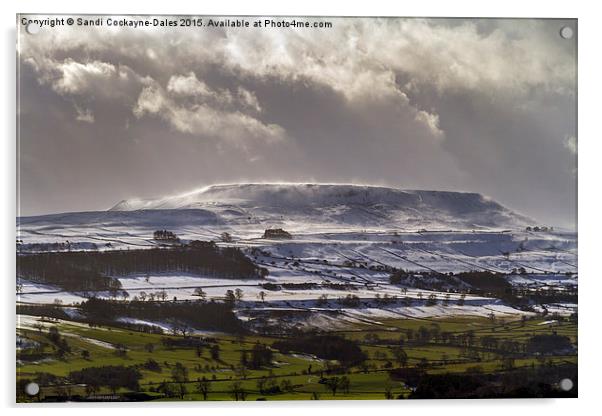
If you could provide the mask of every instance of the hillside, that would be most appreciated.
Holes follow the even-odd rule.
[[[319,223],[355,226],[379,226],[408,229],[430,228],[441,229],[447,228],[462,229],[485,228],[519,228],[534,222],[477,193],[415,190],[403,190],[392,188],[360,185],[326,184],[235,184],[231,185],[215,185],[185,194],[155,199],[131,199],[122,201],[112,207],[109,211],[172,210],[203,210],[216,215],[215,219],[229,224],[264,223]]]

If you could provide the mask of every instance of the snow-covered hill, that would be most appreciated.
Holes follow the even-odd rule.
[[[424,228],[431,229],[473,229],[477,228],[512,229],[521,228],[534,222],[477,193],[410,190],[371,186],[339,184],[235,184],[231,185],[214,185],[189,193],[156,199],[132,199],[119,202],[109,211],[172,210],[184,210],[199,209],[214,214],[225,223],[232,224],[264,223],[269,226],[311,223],[354,226],[383,226],[391,228],[414,229]]]
[[[310,320],[322,325],[331,311],[315,303],[322,294],[334,299],[347,294],[347,289],[327,286],[331,283],[354,286],[351,292],[366,302],[377,296],[396,296],[401,294],[399,285],[389,283],[390,269],[403,269],[414,273],[429,272],[437,275],[478,270],[504,274],[514,284],[533,288],[570,287],[577,284],[577,234],[560,230],[531,231],[524,227],[536,223],[479,194],[472,193],[408,190],[369,186],[322,184],[240,184],[211,186],[188,194],[149,200],[126,200],[105,211],[64,213],[17,218],[17,245],[20,253],[77,250],[104,250],[153,248],[164,244],[152,238],[155,230],[164,229],[174,232],[184,243],[194,240],[216,241],[223,245],[239,247],[260,266],[270,270],[266,281],[239,281],[187,274],[119,277],[131,297],[166,289],[169,298],[196,299],[195,288],[202,287],[209,297],[218,299],[235,286],[244,288],[246,301],[254,310],[275,308],[313,313]],[[409,286],[404,294],[412,299],[411,306],[347,308],[337,322],[355,318],[431,316],[465,314],[476,315],[524,313],[508,307],[501,300],[469,296],[459,305],[426,307],[422,298],[425,284],[421,276],[407,280]],[[69,304],[83,300],[79,294],[69,293],[57,287],[42,287],[23,280],[21,302],[48,303],[58,298]],[[268,300],[257,306],[256,301],[266,282],[276,285],[314,284],[318,286],[269,291]],[[292,239],[261,238],[269,227],[281,227],[292,234]],[[433,287],[433,292],[442,300],[449,294]],[[577,306],[560,305],[569,313]],[[230,233],[230,240],[224,242],[223,232]],[[550,311],[560,307],[548,305]]]

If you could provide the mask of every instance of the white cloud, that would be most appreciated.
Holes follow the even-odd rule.
[[[262,112],[262,109],[256,96],[254,93],[240,86],[237,91],[239,99],[241,104],[248,108],[252,109],[258,113]]]
[[[547,29],[548,23],[539,20],[507,21],[487,21],[491,30],[481,30],[476,20],[454,21],[419,19],[376,19],[332,18],[334,28],[300,31],[263,29],[198,31],[148,28],[135,31],[120,31],[103,28],[88,28],[85,32],[78,28],[60,28],[36,37],[22,36],[21,51],[22,56],[52,56],[67,50],[84,49],[90,53],[112,53],[131,60],[136,59],[155,69],[173,73],[183,64],[189,69],[215,65],[256,76],[274,76],[297,79],[302,77],[328,85],[351,99],[366,94],[391,91],[395,75],[398,71],[409,76],[413,83],[433,85],[442,90],[459,88],[478,89],[489,88],[497,92],[528,93],[531,86],[554,91],[572,90],[576,67],[563,43]],[[85,68],[87,72],[101,68]]]
[[[444,138],[444,132],[440,129],[439,124],[439,115],[421,110],[416,112],[415,120],[427,126],[430,131],[434,137],[440,138]]]
[[[95,118],[94,115],[90,109],[83,109],[78,106],[75,107],[77,113],[76,120],[79,121],[89,123],[91,124],[95,122]]]
[[[575,72],[574,60],[568,59],[558,38],[542,29],[542,23],[535,20],[521,22],[520,30],[501,25],[487,33],[480,32],[473,20],[453,25],[432,20],[416,19],[334,19],[334,30],[297,32],[287,35],[280,31],[268,31],[254,32],[252,36],[242,31],[228,31],[223,57],[227,65],[255,74],[288,77],[305,77],[329,85],[351,99],[365,95],[392,92],[395,72],[404,73],[416,84],[434,85],[440,90],[464,88],[469,89],[490,89],[492,93],[528,93],[530,87],[558,90],[572,89]]]
[[[245,146],[247,141],[256,140],[272,142],[286,139],[286,133],[283,128],[275,124],[265,124],[253,117],[236,110],[225,111],[213,108],[205,104],[177,102],[177,93],[180,92],[181,80],[176,80],[166,92],[158,85],[149,86],[143,89],[133,110],[136,117],[141,118],[147,114],[157,116],[169,122],[172,127],[183,133],[214,138],[218,137],[224,140],[240,145]]]
[[[71,58],[60,60],[53,57],[32,57],[26,58],[25,62],[34,68],[38,76],[38,80],[40,84],[50,85],[53,90],[60,95],[72,97],[74,99],[82,98],[87,101],[100,99],[109,100],[129,100],[133,91],[137,93],[144,85],[148,85],[152,79],[148,77],[142,77],[126,65],[115,65],[111,63],[95,60],[79,62]]]
[[[575,63],[558,38],[550,35],[545,22],[527,19],[517,23],[501,21],[480,21],[491,26],[484,31],[476,21],[454,21],[419,19],[350,19],[332,18],[334,28],[302,31],[264,29],[196,31],[151,28],[134,31],[124,31],[90,28],[85,31],[67,26],[36,37],[22,37],[20,55],[36,69],[42,82],[48,83],[60,94],[122,97],[132,103],[145,87],[167,80],[164,89],[172,102],[193,115],[197,113],[239,114],[240,125],[264,125],[249,113],[260,114],[263,109],[256,95],[241,85],[231,90],[211,87],[201,77],[207,67],[218,67],[232,78],[247,79],[279,79],[285,82],[305,82],[326,86],[339,93],[352,105],[365,102],[386,103],[395,111],[408,114],[418,123],[427,127],[436,141],[445,137],[438,115],[409,100],[408,95],[434,88],[442,95],[447,91],[469,90],[481,93],[485,90],[492,97],[528,97],[534,89],[540,93],[571,93],[575,74]],[[96,60],[57,59],[66,51],[86,50],[85,56],[113,56],[112,62],[128,62],[128,66]],[[192,121],[177,123],[184,130],[191,130]],[[191,101],[185,106],[182,102],[183,98]]]
[[[174,75],[170,77],[166,89],[168,93],[175,97],[185,97],[194,98],[197,103],[203,102],[212,105],[229,108],[243,108],[253,110],[258,113],[261,112],[261,107],[255,94],[240,85],[235,92],[222,88],[211,88],[203,81],[198,79],[195,73],[191,71],[186,75]]]
[[[167,91],[175,95],[186,96],[211,96],[215,93],[203,82],[198,80],[194,72],[190,72],[188,75],[182,76],[175,75],[170,78],[167,84]]]
[[[80,63],[67,58],[64,62],[57,64],[55,68],[63,74],[53,83],[53,87],[58,93],[65,94],[76,94],[89,93],[92,85],[114,79],[116,76],[117,71],[114,65],[98,61],[94,61],[87,63]]]
[[[137,101],[137,103],[133,111],[137,118],[143,117],[145,113],[153,114],[158,114],[163,108],[167,107],[166,99],[160,90],[158,86],[150,86],[143,89]]]

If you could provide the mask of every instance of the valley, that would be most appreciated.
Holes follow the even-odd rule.
[[[43,379],[43,401],[67,394],[82,399],[88,394],[109,393],[124,400],[201,399],[203,389],[211,383],[210,400],[243,399],[419,398],[426,386],[420,380],[462,374],[483,387],[482,397],[502,397],[511,392],[492,389],[495,381],[512,372],[534,378],[576,371],[577,343],[577,233],[537,223],[477,194],[406,190],[352,185],[280,184],[215,185],[183,195],[152,200],[124,200],[108,211],[57,214],[17,218],[17,295],[19,380]],[[137,397],[128,386],[100,385],[88,392],[71,372],[102,365],[136,369],[138,375]],[[320,351],[278,350],[278,340],[311,337],[338,336],[363,357],[350,363]],[[61,279],[24,268],[25,261],[35,264],[50,260],[57,265]],[[269,359],[257,365],[249,365],[255,344],[269,349]],[[95,277],[82,289],[82,272],[110,280],[110,286],[97,285]],[[215,344],[223,352],[219,359],[209,353]],[[197,259],[207,259],[210,252],[216,259],[197,264]],[[561,394],[552,384],[547,394]],[[65,283],[71,269],[77,272]],[[240,256],[240,263],[227,263]]]

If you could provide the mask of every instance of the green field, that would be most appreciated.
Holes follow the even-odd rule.
[[[569,319],[561,318],[550,324],[544,319],[494,321],[479,317],[456,317],[445,319],[404,319],[383,321],[379,326],[360,325],[335,333],[357,343],[368,358],[361,364],[343,367],[338,363],[303,354],[282,354],[274,349],[271,364],[255,369],[250,368],[240,359],[258,343],[269,346],[280,338],[254,335],[237,336],[225,334],[211,335],[207,347],[171,347],[163,345],[162,338],[178,339],[183,337],[144,333],[111,326],[90,327],[85,324],[70,321],[44,322],[36,328],[26,327],[18,329],[17,336],[34,344],[18,351],[17,382],[21,385],[34,380],[42,386],[40,394],[33,398],[19,394],[18,401],[53,400],[57,398],[85,397],[91,394],[85,386],[69,383],[68,373],[90,367],[113,366],[136,367],[142,375],[138,391],[146,394],[145,400],[203,400],[203,395],[197,391],[199,380],[205,378],[209,389],[206,400],[235,400],[234,390],[243,391],[237,398],[248,400],[370,399],[407,398],[412,391],[404,382],[390,377],[390,371],[399,368],[419,368],[429,374],[478,372],[488,374],[510,373],[525,368],[551,367],[577,363],[577,354],[528,354],[524,351],[510,352],[497,348],[483,348],[482,338],[495,339],[500,346],[508,341],[524,345],[532,336],[540,334],[557,334],[569,337],[572,344],[577,345],[577,324]],[[56,326],[61,339],[68,345],[68,352],[61,357],[55,344],[49,340],[48,329]],[[127,397],[128,389],[101,386],[92,393],[120,398]],[[348,377],[348,385],[338,388],[334,395],[323,381],[332,377]],[[275,388],[268,392],[260,392],[258,382],[264,376]],[[407,355],[407,362],[399,363],[393,351],[401,346]],[[153,360],[160,366],[151,371],[142,366],[149,360]],[[168,393],[158,388],[161,383],[172,386],[177,393]],[[184,376],[176,377],[174,373],[177,364],[186,369]],[[212,358],[210,348],[219,345],[219,359]],[[416,335],[425,331],[432,334],[431,339],[417,339]],[[447,336],[457,337],[455,342],[444,341]]]

